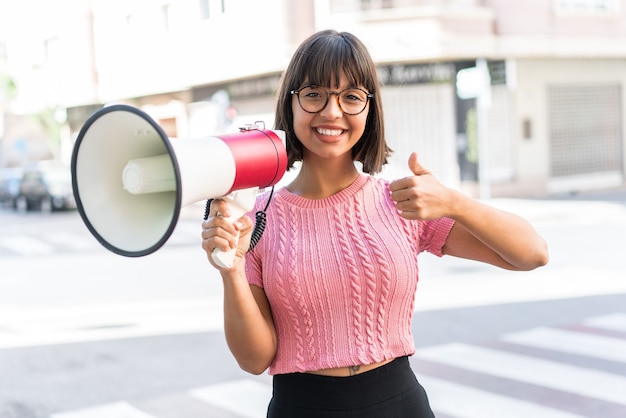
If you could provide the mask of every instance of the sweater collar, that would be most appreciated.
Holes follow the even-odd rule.
[[[349,186],[337,193],[325,198],[319,199],[314,199],[304,198],[290,192],[284,187],[283,187],[277,191],[277,196],[283,199],[287,202],[294,205],[305,208],[321,208],[331,206],[342,202],[356,194],[367,183],[370,176],[361,173]]]

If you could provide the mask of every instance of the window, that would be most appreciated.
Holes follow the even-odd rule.
[[[222,14],[226,13],[226,0],[199,0],[200,15],[203,20]]]
[[[58,60],[59,54],[59,48],[60,44],[59,39],[55,37],[50,38],[46,39],[38,45],[36,49],[33,50],[33,68],[42,68],[47,65],[48,65],[56,59]]]
[[[360,0],[361,5],[359,6],[363,10],[376,9],[397,7],[403,3],[413,3],[411,2],[404,2],[396,0],[397,1],[391,0]],[[400,4],[393,4],[398,3]]]
[[[199,0],[199,5],[201,18],[203,19],[207,19],[210,17],[210,13],[209,0]]]
[[[548,110],[550,150],[550,177],[558,177],[607,172],[622,172],[621,123],[621,90],[618,84],[590,84],[588,85],[552,85],[548,87]]]
[[[554,0],[554,7],[557,14],[575,14],[582,15],[589,14],[591,15],[616,14],[620,12],[621,5],[620,0]]]
[[[163,28],[166,33],[170,30],[170,5],[168,4],[163,4],[161,7],[161,13]]]

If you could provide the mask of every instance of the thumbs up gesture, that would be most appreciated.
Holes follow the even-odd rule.
[[[451,197],[451,190],[444,186],[432,175],[430,171],[420,164],[417,152],[413,152],[410,156],[408,162],[409,167],[414,175],[390,182],[390,187],[391,197],[402,217],[414,220],[421,219],[419,220],[433,219],[446,216],[448,212],[447,205]]]

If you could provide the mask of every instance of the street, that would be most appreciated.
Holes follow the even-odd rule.
[[[268,375],[254,376],[241,372],[228,350],[222,333],[221,282],[200,247],[199,233],[203,207],[196,205],[186,208],[173,236],[160,251],[142,258],[125,258],[106,251],[88,232],[76,211],[49,214],[0,212],[0,418],[199,418],[262,418],[271,392],[271,379]],[[437,418],[531,417],[535,418],[626,417],[626,194],[542,200],[494,199],[491,203],[524,216],[532,222],[550,244],[550,265],[531,272],[510,272],[462,260],[422,255],[413,329],[418,352],[410,358],[415,372],[427,391]]]

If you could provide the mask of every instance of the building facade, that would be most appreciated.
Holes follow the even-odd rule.
[[[410,151],[419,151],[422,162],[447,184],[481,196],[534,196],[625,186],[626,134],[626,0],[362,0],[158,0],[61,0],[57,2],[44,2],[59,19],[48,19],[31,31],[28,44],[18,29],[6,38],[6,57],[18,83],[19,95],[13,103],[16,112],[34,112],[41,107],[52,107],[65,116],[67,152],[86,118],[102,105],[121,102],[138,106],[153,116],[171,137],[198,137],[237,129],[242,124],[263,120],[268,127],[273,124],[274,96],[280,76],[296,46],[313,31],[328,28],[351,31],[363,40],[376,60],[383,85],[379,97],[384,103],[388,139],[395,152],[387,176],[403,175]]]

